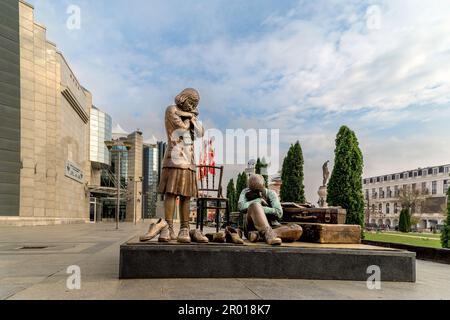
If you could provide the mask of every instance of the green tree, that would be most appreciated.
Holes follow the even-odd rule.
[[[427,197],[427,194],[416,188],[412,188],[411,186],[404,186],[399,193],[398,200],[401,204],[403,208],[408,209],[410,213],[410,218],[412,218],[412,215],[417,213],[416,208],[420,207]]]
[[[255,166],[255,173],[257,174],[261,174],[262,164],[261,160],[259,159],[261,158],[258,158]]]
[[[444,228],[441,235],[441,239],[442,247],[445,248],[450,248],[450,201],[450,187],[447,192],[447,216],[445,224],[444,223]]]
[[[399,231],[402,232],[407,233],[411,231],[411,223],[410,210],[406,208],[405,208],[400,211],[399,225]]]
[[[241,191],[242,193],[241,183],[242,185],[242,173],[239,173],[236,180],[236,195],[238,199],[240,196]]]
[[[231,179],[228,184],[227,189],[227,197],[229,202],[229,206],[230,212],[236,212],[237,210],[237,198],[235,186],[234,181],[235,180]]]
[[[267,174],[263,174],[267,172],[267,171],[268,164],[265,162],[264,157],[262,161],[259,157],[255,166],[255,173],[263,176],[265,181],[265,187],[268,188],[268,178],[269,178]],[[263,170],[264,169],[265,169],[267,170]]]
[[[284,202],[288,202],[305,203],[306,201],[305,197],[304,178],[304,174],[303,170],[304,162],[302,150],[299,140],[295,144],[291,146],[283,162],[282,173],[282,183],[280,193],[281,200]]]
[[[244,172],[238,175],[236,186],[236,206],[237,208],[237,203],[241,194],[243,190],[247,188],[248,182],[247,174]]]
[[[364,197],[362,189],[363,156],[355,133],[346,126],[342,126],[339,131],[336,138],[335,161],[334,168],[328,186],[328,194],[327,201],[330,206],[340,206],[347,210],[347,215],[346,224],[359,225],[364,226]]]

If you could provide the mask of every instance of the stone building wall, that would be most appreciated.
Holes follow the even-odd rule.
[[[132,143],[132,147],[128,153],[128,190],[126,212],[126,221],[134,221],[134,215],[136,212],[136,220],[140,221],[142,217],[142,183],[139,178],[143,178],[143,137],[141,132],[134,132],[128,136],[128,141]],[[131,177],[132,181],[129,181]],[[140,181],[136,183],[135,181]]]
[[[46,40],[46,28],[34,22],[33,7],[19,1],[20,33],[21,117],[20,121],[22,170],[20,176],[20,218],[45,224],[63,222],[87,221],[89,217],[89,197],[85,185],[90,177],[89,146],[89,113],[92,102],[91,94],[81,87],[61,54],[57,50],[56,45]],[[66,175],[66,167],[68,160],[83,171],[82,181],[76,181]],[[79,109],[74,108],[73,100],[68,99],[62,94],[64,90],[70,93]]]
[[[68,90],[72,96],[82,109],[77,111],[71,99],[68,99],[60,93],[58,97],[59,103],[57,137],[58,142],[56,147],[57,155],[57,185],[58,189],[57,198],[57,216],[63,218],[88,219],[89,205],[89,194],[87,190],[87,184],[89,180],[91,168],[89,158],[89,123],[86,119],[90,113],[90,109],[92,105],[92,98],[91,94],[81,87],[62,55],[59,52],[57,55],[60,62],[60,91]],[[66,176],[65,169],[68,161],[83,171],[84,176],[81,182]]]
[[[0,127],[0,216],[18,216],[20,209],[20,126],[20,54],[19,31],[19,12],[17,0],[0,0],[0,112],[1,116]]]

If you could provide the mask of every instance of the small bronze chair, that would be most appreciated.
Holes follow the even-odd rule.
[[[197,202],[197,212],[196,227],[200,229],[203,233],[204,221],[204,213],[208,211],[208,209],[215,209],[216,231],[219,232],[221,224],[221,210],[225,210],[226,225],[229,227],[230,223],[229,200],[223,196],[222,189],[222,183],[224,166],[219,167],[206,165],[199,165],[197,168],[197,174],[200,174]],[[202,171],[207,173],[205,175],[201,175]],[[214,171],[214,174],[211,174],[210,171]],[[225,203],[225,207],[221,206]]]

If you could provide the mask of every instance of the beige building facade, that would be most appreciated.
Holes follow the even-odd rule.
[[[125,140],[131,144],[131,149],[124,153],[121,162],[121,203],[120,208],[122,221],[141,221],[143,214],[143,135],[139,130],[129,134],[119,127],[119,132],[112,131],[112,120],[110,116],[92,105],[92,95],[82,85],[61,52],[46,38],[46,28],[34,21],[34,8],[22,0],[1,0],[0,5],[0,111],[2,118],[0,125],[0,225],[32,226],[100,221],[107,221],[114,215],[117,197],[117,183],[115,179],[115,159],[106,148],[103,142],[113,139]],[[97,216],[96,208],[102,209]]]
[[[92,104],[92,95],[82,87],[63,56],[57,49],[55,44],[47,40],[45,27],[35,22],[33,7],[19,0],[18,7],[20,58],[20,121],[17,125],[20,135],[20,204],[18,212],[0,212],[0,223],[19,225],[42,225],[79,222],[86,222],[89,218],[89,193],[87,187],[90,176],[89,145],[89,117]]]
[[[445,219],[444,209],[447,202],[447,198],[446,194],[450,183],[450,164],[432,167],[422,168],[374,177],[367,178],[363,180],[363,185],[366,204],[366,222],[372,225],[387,226],[394,228],[398,226],[400,213],[402,206],[400,196],[403,189],[412,190],[416,190],[419,195],[417,203],[417,207],[413,208],[413,216],[418,222],[415,227],[418,229],[433,229],[443,224]]]
[[[136,131],[129,135],[127,139],[131,144],[131,148],[128,152],[128,179],[127,194],[126,217],[126,221],[138,221],[142,220],[142,206],[143,184],[143,137],[142,132]]]

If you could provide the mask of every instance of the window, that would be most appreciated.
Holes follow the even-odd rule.
[[[396,203],[394,203],[394,214],[397,214],[398,212],[398,204]]]
[[[449,187],[448,183],[449,185],[449,180],[444,180],[443,183],[443,190],[444,196],[447,192]]]
[[[449,167],[447,166],[446,168],[445,166],[444,173],[448,174],[449,172]]]
[[[422,171],[422,175],[423,177],[427,176],[428,170],[426,170],[426,169]]]
[[[379,207],[379,213],[382,213],[382,205],[380,202]]]
[[[372,212],[375,213],[375,204],[372,204]]]
[[[396,174],[396,175],[395,179],[398,180],[400,180],[400,174]]]
[[[390,203],[386,203],[386,214],[390,214]]]
[[[372,190],[372,198],[375,199],[377,198],[376,190],[374,187]]]
[[[413,174],[414,179],[415,178],[418,177],[418,171],[414,171]]]
[[[394,188],[394,191],[395,197],[399,197],[400,194],[399,187],[397,184]]]
[[[426,182],[422,182],[422,194],[426,194],[428,193],[427,184]]]
[[[437,181],[433,181],[432,184],[432,195],[436,195],[437,193]]]
[[[392,198],[392,192],[391,187],[387,187],[387,198]]]
[[[384,198],[384,193],[383,188],[379,188],[379,194],[380,198]]]
[[[433,175],[437,175],[438,173],[438,168],[433,168]]]

